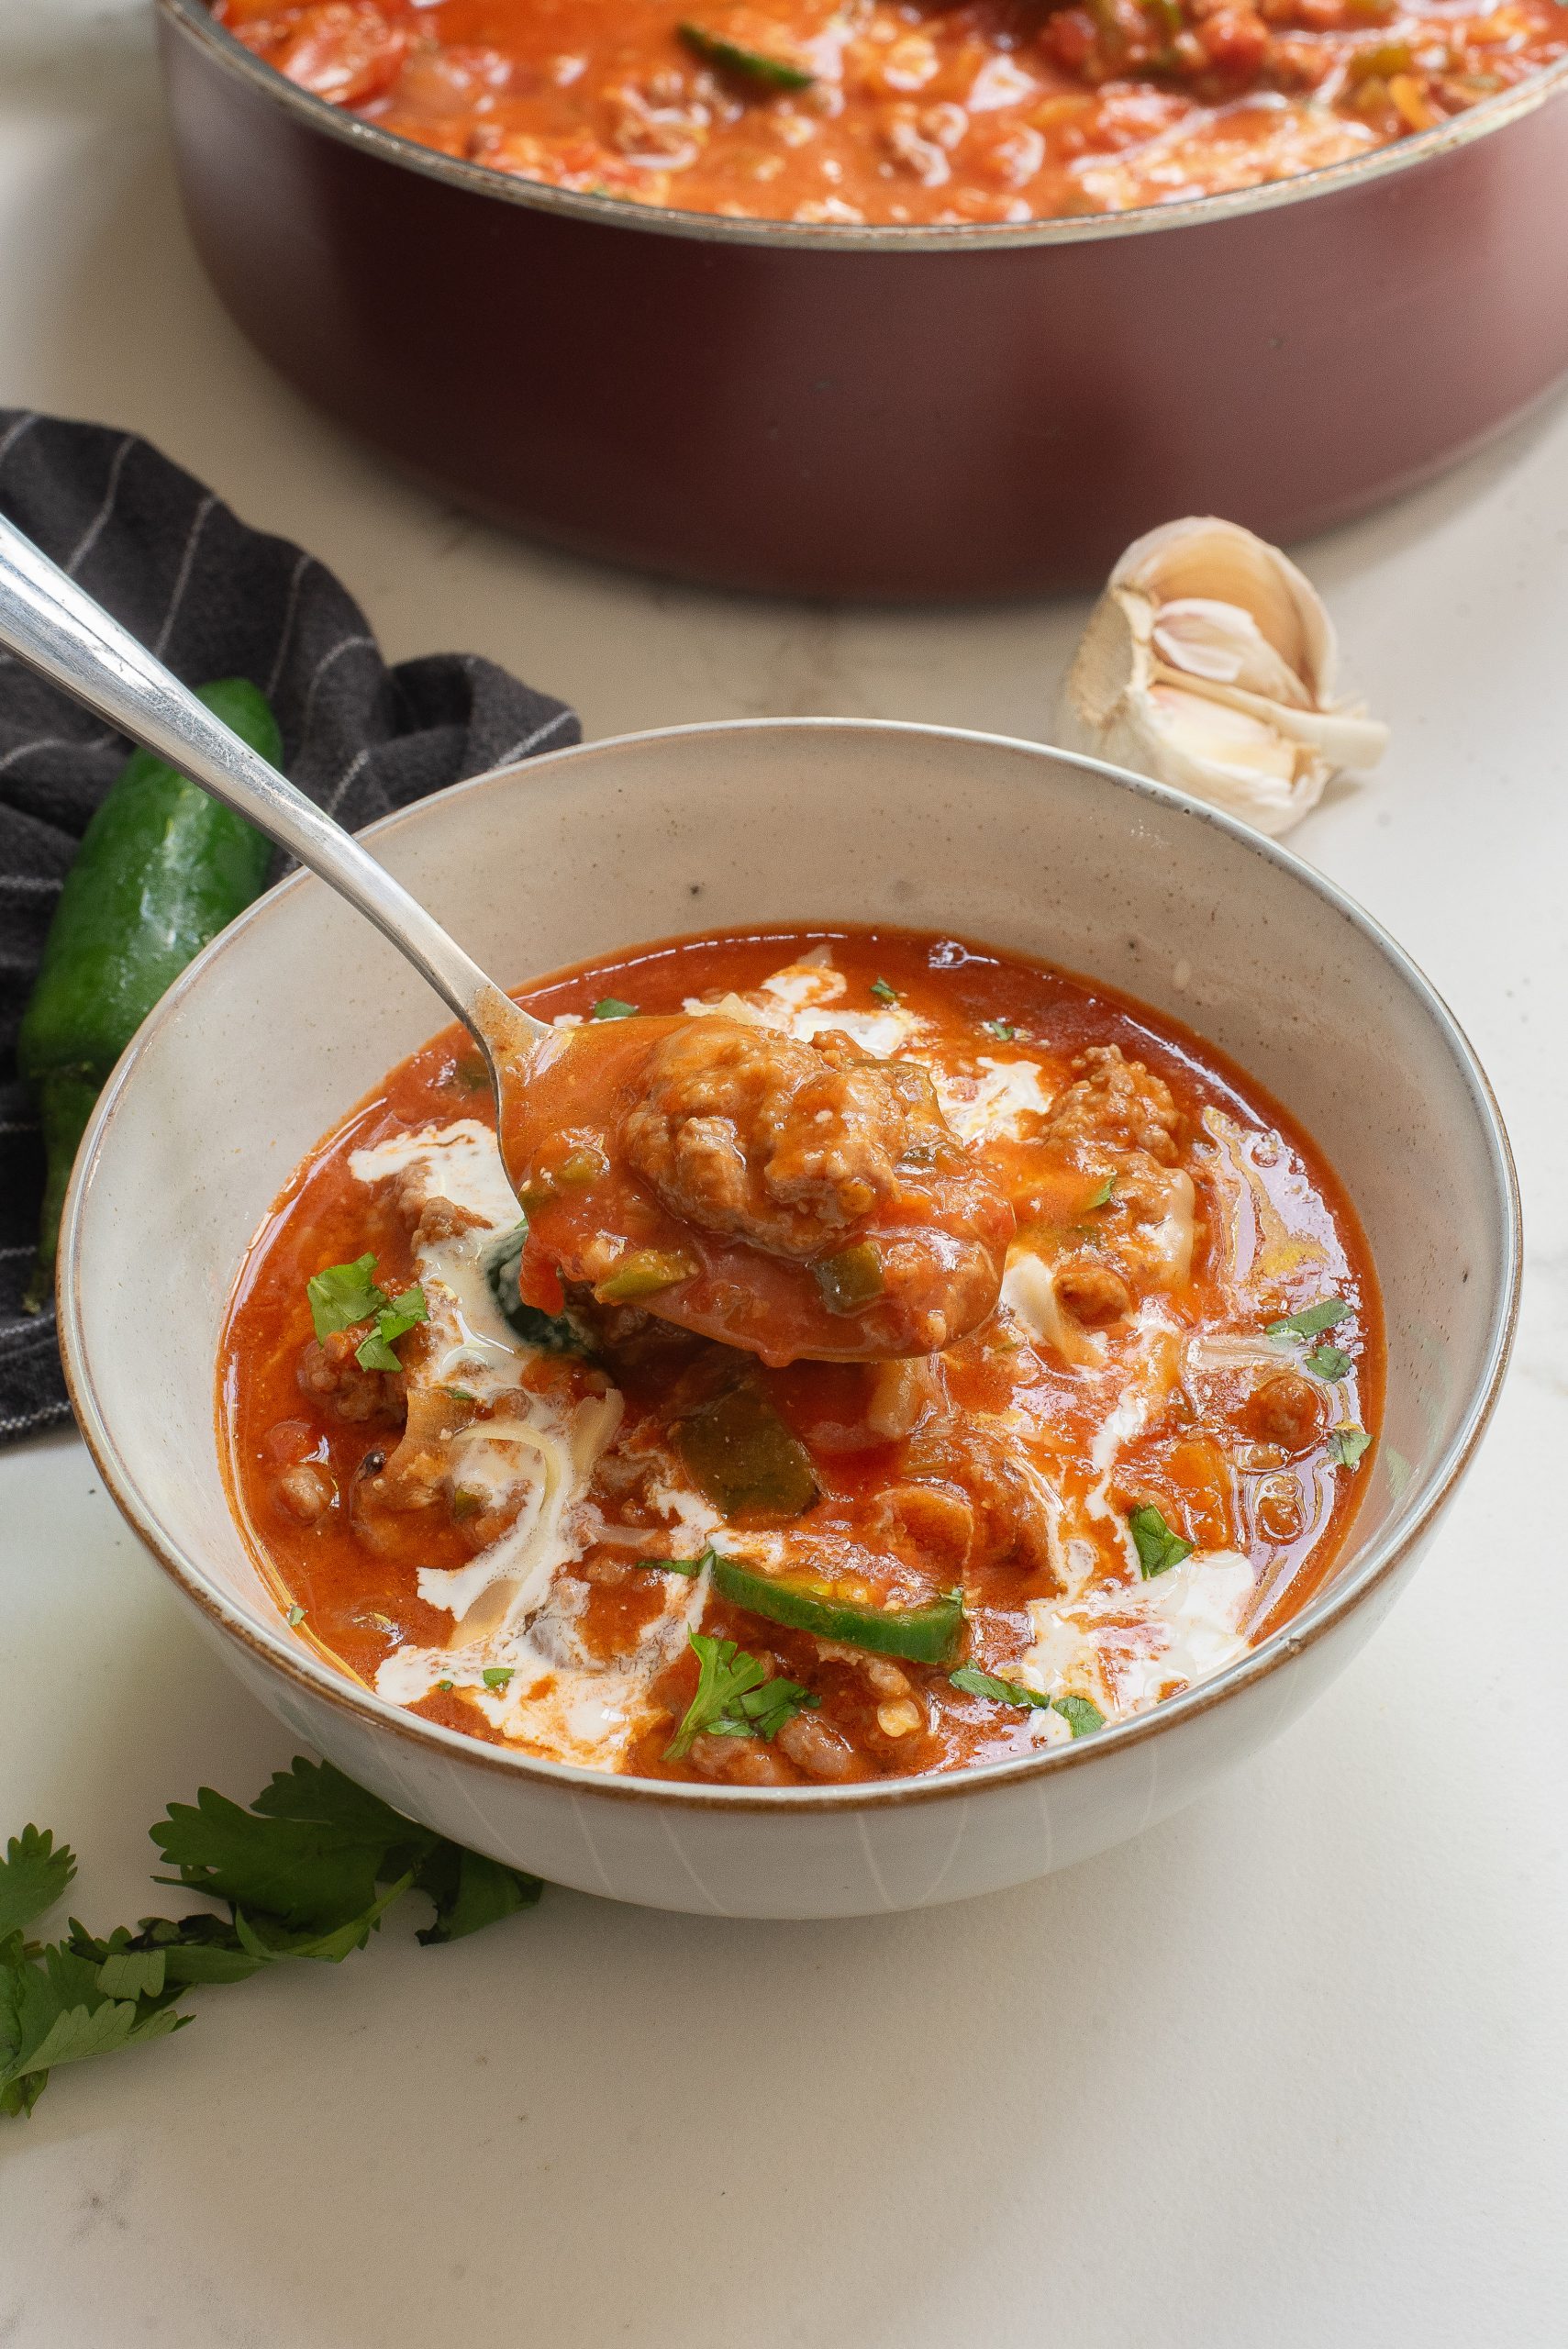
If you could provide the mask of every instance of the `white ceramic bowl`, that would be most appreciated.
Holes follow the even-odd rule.
[[[297,874],[258,903],[203,954],[141,1029],[106,1087],[85,1141],[65,1214],[61,1288],[62,1341],[79,1420],[111,1492],[244,1682],[299,1738],[406,1812],[460,1840],[574,1887],[663,1908],[751,1916],[828,1916],[919,1907],[1015,1884],[1096,1852],[1177,1809],[1296,1718],[1362,1644],[1412,1569],[1485,1427],[1510,1346],[1518,1269],[1518,1206],[1507,1140],[1485,1077],[1443,1004],[1379,929],[1307,866],[1217,813],[1096,763],[1004,739],[895,724],[808,720],[721,724],[595,743],[472,781],[373,827],[376,851],[504,983],[637,941],[751,922],[883,920],[972,936],[1098,976],[1191,1024],[1265,1083],[1328,1151],[1364,1220],[1384,1289],[1389,1347],[1386,1422],[1338,1572],[1295,1621],[1216,1677],[1141,1717],[1067,1747],[948,1776],[869,1787],[754,1790],[641,1782],[528,1759],[428,1724],[352,1685],[291,1635],[261,1585],[227,1508],[214,1432],[214,1363],[222,1311],[247,1242],[292,1167],[342,1111],[442,1022],[441,1007],[388,946],[313,878]]]

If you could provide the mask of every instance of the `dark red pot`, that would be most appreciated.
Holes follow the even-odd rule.
[[[309,396],[430,484],[494,518],[586,552],[743,589],[906,601],[1021,596],[1097,584],[1121,546],[1157,521],[1215,510],[1286,542],[1351,515],[1426,476],[1515,417],[1568,366],[1568,64],[1435,131],[1355,162],[1268,188],[1109,218],[926,231],[730,221],[547,189],[437,155],[306,95],[212,24],[200,0],[159,0],[161,47],[180,175],[193,237],[223,302],[258,348]]]

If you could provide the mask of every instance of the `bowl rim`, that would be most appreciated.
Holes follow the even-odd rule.
[[[552,187],[444,154],[355,116],[291,82],[212,18],[205,0],[155,0],[166,23],[302,123],[381,161],[495,202],[640,233],[715,243],[807,249],[825,253],[920,253],[1073,245],[1218,224],[1338,193],[1431,163],[1523,117],[1568,88],[1568,56],[1544,67],[1440,125],[1345,161],[1256,186],[1110,214],[1050,217],[1019,223],[928,224],[821,224],[773,219],[739,219]]]
[[[1522,1245],[1518,1175],[1500,1109],[1484,1069],[1449,1007],[1409,955],[1372,916],[1327,875],[1235,818],[1170,787],[1081,753],[989,731],[892,719],[809,717],[722,719],[623,733],[491,769],[377,819],[359,836],[373,845],[435,816],[452,800],[528,785],[589,760],[633,756],[651,744],[720,735],[876,733],[1054,761],[1220,832],[1284,872],[1361,932],[1413,996],[1446,1044],[1470,1093],[1502,1211],[1502,1265],[1480,1374],[1452,1438],[1423,1482],[1400,1497],[1385,1531],[1273,1634],[1219,1672],[1150,1709],[1064,1745],[919,1777],[834,1787],[765,1788],[701,1786],[618,1775],[512,1751],[433,1722],[381,1698],[286,1631],[251,1622],[161,1527],[100,1408],[83,1322],[82,1233],[104,1146],[145,1052],[218,960],[291,895],[328,885],[298,869],[257,898],[190,963],[139,1029],[106,1083],[79,1148],[62,1214],[57,1275],[57,1311],[62,1363],[76,1422],[109,1493],[145,1548],[209,1621],[260,1663],[373,1730],[384,1730],[429,1754],[602,1801],[734,1811],[849,1811],[963,1799],[1119,1754],[1251,1689],[1339,1626],[1396,1573],[1423,1540],[1465,1473],[1491,1419],[1507,1372],[1518,1317]],[[1354,1518],[1345,1542],[1353,1557]]]

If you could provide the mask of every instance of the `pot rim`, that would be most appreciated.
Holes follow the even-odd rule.
[[[916,1778],[840,1787],[743,1788],[625,1776],[507,1750],[430,1721],[384,1698],[284,1629],[254,1624],[164,1532],[100,1410],[83,1322],[82,1230],[104,1142],[150,1042],[180,1011],[212,963],[291,893],[328,885],[298,869],[255,901],[190,963],[133,1036],[100,1095],[78,1152],[62,1214],[57,1275],[57,1316],[66,1382],[78,1427],[117,1508],[158,1563],[211,1623],[260,1664],[357,1720],[447,1760],[600,1800],[717,1810],[843,1812],[967,1798],[1126,1752],[1256,1685],[1340,1624],[1398,1571],[1425,1538],[1465,1473],[1490,1421],[1507,1372],[1518,1317],[1522,1246],[1518,1189],[1511,1148],[1493,1089],[1462,1029],[1418,966],[1371,915],[1322,873],[1234,818],[1172,788],[1085,755],[993,732],[895,719],[817,718],[719,719],[622,734],[490,770],[367,826],[360,838],[377,844],[457,796],[516,787],[583,761],[671,740],[741,732],[881,731],[929,742],[995,747],[1059,762],[1225,833],[1295,878],[1364,936],[1421,1006],[1453,1057],[1472,1096],[1502,1208],[1502,1266],[1480,1374],[1458,1428],[1440,1459],[1351,1573],[1337,1575],[1288,1622],[1221,1671],[1151,1709],[1064,1746]]]
[[[392,165],[495,201],[638,233],[717,243],[802,249],[826,253],[909,254],[1073,245],[1214,225],[1333,195],[1430,164],[1525,117],[1568,87],[1568,56],[1439,126],[1348,161],[1256,186],[1112,214],[1053,217],[1020,223],[843,225],[733,218],[552,187],[439,152],[358,117],[295,84],[214,21],[204,0],[155,0],[170,28],[304,124]]]

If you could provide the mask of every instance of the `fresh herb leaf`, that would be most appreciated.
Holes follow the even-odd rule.
[[[448,1693],[451,1692],[455,1685],[451,1678],[441,1678],[434,1685],[438,1692]]]
[[[443,1840],[414,1873],[414,1887],[432,1899],[436,1912],[433,1923],[416,1936],[422,1944],[434,1945],[455,1941],[538,1903],[543,1888],[540,1880],[484,1855]]]
[[[7,1843],[4,1860],[0,1860],[0,1943],[47,1912],[60,1899],[77,1871],[74,1855],[66,1845],[56,1846],[51,1831],[28,1825]]]
[[[35,1828],[13,1840],[0,1866],[0,1912],[11,1928],[0,1936],[0,2114],[26,2116],[45,2087],[51,2067],[164,2037],[192,2020],[172,2003],[194,1985],[232,1985],[284,1960],[338,1963],[366,1943],[391,1906],[412,1888],[431,1900],[435,1920],[418,1938],[429,1943],[459,1938],[538,1900],[539,1880],[456,1845],[398,1813],[331,1767],[300,1758],[274,1778],[248,1811],[203,1788],[195,1806],[172,1806],[152,1834],[185,1884],[228,1902],[231,1914],[143,1919],[136,1934],[122,1927],[99,1939],[72,1919],[66,1941],[29,1949],[19,1929],[61,1895],[73,1867],[70,1854]]]
[[[1306,1367],[1325,1382],[1332,1383],[1344,1378],[1351,1364],[1351,1355],[1339,1348],[1326,1343],[1319,1346],[1306,1358]]]
[[[1296,1336],[1315,1337],[1347,1318],[1354,1310],[1349,1302],[1339,1297],[1329,1297],[1301,1311],[1266,1325],[1265,1334],[1272,1338]]]
[[[1104,1178],[1085,1203],[1085,1212],[1100,1208],[1109,1204],[1114,1197],[1117,1186],[1117,1175],[1111,1174]]]
[[[375,1330],[356,1348],[356,1360],[363,1369],[395,1372],[403,1368],[394,1349],[396,1341],[428,1319],[428,1308],[422,1286],[415,1284],[382,1306],[377,1314]]]
[[[317,1339],[324,1342],[327,1338],[376,1315],[388,1301],[384,1291],[372,1279],[377,1260],[374,1252],[367,1252],[352,1263],[325,1267],[308,1279],[306,1288]]]
[[[528,1230],[526,1219],[490,1249],[484,1259],[485,1278],[497,1308],[512,1331],[525,1342],[546,1352],[591,1357],[594,1348],[586,1333],[571,1315],[551,1315],[521,1300],[518,1285],[518,1270]]]
[[[399,1876],[411,1843],[422,1847],[428,1834],[325,1765],[302,1762],[275,1777],[250,1811],[205,1787],[194,1805],[173,1804],[150,1832],[166,1861],[180,1872],[172,1880],[244,1908],[267,1911],[292,1927],[334,1928],[373,1906],[377,1877]]]
[[[742,1695],[738,1713],[722,1715],[709,1725],[712,1734],[753,1734],[771,1742],[784,1724],[801,1711],[818,1708],[820,1698],[782,1675]]]
[[[484,1685],[487,1689],[497,1690],[505,1689],[514,1675],[514,1667],[488,1667],[484,1669],[482,1675]]]
[[[1152,1578],[1177,1565],[1193,1553],[1193,1544],[1174,1532],[1157,1508],[1147,1504],[1131,1511],[1129,1520],[1143,1579]]]
[[[710,1544],[701,1554],[692,1558],[645,1558],[637,1562],[643,1570],[673,1572],[690,1578],[696,1578],[717,1554]]]
[[[1053,1709],[1067,1721],[1073,1739],[1104,1727],[1106,1717],[1095,1701],[1078,1695],[1067,1694],[1053,1700]]]
[[[679,27],[680,38],[703,61],[781,90],[800,90],[810,86],[816,77],[808,71],[711,33],[692,23],[684,21]]]
[[[998,1702],[1045,1709],[1051,1709],[1051,1700],[1049,1696],[1020,1684],[990,1675],[974,1667],[964,1667],[949,1675],[951,1684],[964,1693]]]
[[[608,996],[595,1002],[589,1017],[595,1021],[607,1020],[637,1016],[639,1007],[623,999]]]
[[[1012,1682],[969,1666],[950,1674],[951,1682],[963,1692],[998,1702],[1040,1709],[1052,1709],[1066,1721],[1074,1738],[1104,1726],[1105,1716],[1092,1699],[1070,1694],[1054,1698],[1022,1684]]]
[[[900,1001],[898,991],[879,975],[870,985],[869,991],[873,997],[885,1004],[892,1004]]]
[[[770,1680],[765,1664],[739,1649],[736,1642],[710,1637],[693,1630],[688,1632],[689,1643],[699,1658],[699,1675],[696,1692],[663,1758],[671,1761],[684,1758],[698,1734],[773,1737],[784,1723],[799,1711],[818,1706],[820,1699],[789,1679]]]
[[[30,2112],[54,2067],[117,2051],[171,2033],[190,2019],[164,2008],[145,2011],[138,1999],[112,1999],[98,1987],[96,1967],[67,1947],[49,1943],[34,1958],[24,1955],[15,1938],[0,1949],[0,2111],[17,2118]]]
[[[1014,1025],[1001,1019],[986,1019],[982,1024],[983,1031],[996,1041],[1005,1042],[1016,1040],[1017,1030]]]
[[[1370,1447],[1371,1438],[1367,1431],[1357,1424],[1346,1423],[1330,1431],[1328,1446],[1328,1458],[1332,1464],[1353,1467]]]

